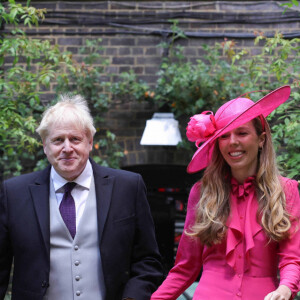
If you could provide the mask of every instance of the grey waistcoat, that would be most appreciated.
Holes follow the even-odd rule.
[[[75,299],[82,300],[101,300],[105,298],[105,291],[100,252],[99,245],[97,219],[96,198],[94,180],[92,180],[90,191],[82,217],[78,226],[74,240],[72,238],[60,214],[52,182],[50,185],[50,271],[49,286],[44,300],[71,300]]]

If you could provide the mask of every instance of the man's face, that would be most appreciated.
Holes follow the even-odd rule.
[[[81,174],[85,167],[93,144],[93,137],[87,136],[86,132],[72,123],[73,124],[54,124],[49,129],[49,133],[43,142],[44,151],[50,163],[54,168],[58,174],[67,180],[71,181],[78,177]]]

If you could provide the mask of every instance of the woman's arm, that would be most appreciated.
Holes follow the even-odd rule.
[[[279,286],[277,290],[272,293],[277,294],[272,296],[274,298],[264,298],[267,299],[293,299],[299,290],[300,286],[300,221],[300,201],[298,188],[298,184],[296,181],[288,179],[284,179],[284,189],[286,197],[286,206],[287,210],[291,216],[290,218],[291,222],[290,237],[279,243],[279,248],[278,252],[279,258],[280,282]],[[286,298],[279,298],[278,294]]]
[[[174,267],[170,271],[166,279],[154,294],[152,295],[151,300],[156,300],[160,299],[167,300],[177,299],[196,279],[201,271],[202,263],[202,252],[203,248],[198,239],[194,239],[183,233],[179,244]],[[195,214],[196,206],[200,198],[200,183],[196,183],[192,188],[189,196],[186,219],[185,222],[184,230],[188,230],[195,220]]]

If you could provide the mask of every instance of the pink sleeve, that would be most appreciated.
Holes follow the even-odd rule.
[[[174,267],[170,271],[166,279],[154,294],[152,295],[151,300],[156,300],[160,299],[167,300],[177,299],[196,279],[201,270],[202,264],[202,252],[203,248],[197,239],[192,239],[183,233],[179,244]],[[185,222],[184,229],[188,229],[194,222],[195,218],[195,212],[196,206],[200,198],[200,183],[196,183],[192,188],[189,196],[186,219]]]
[[[291,234],[290,238],[285,240],[280,243],[279,248],[279,258],[280,280],[280,285],[286,285],[291,289],[292,293],[292,299],[294,298],[299,290],[300,286],[300,232],[299,228],[300,208],[300,201],[298,188],[298,184],[295,180],[285,179],[284,182],[284,188],[286,196],[287,209],[291,216],[292,226],[290,230]]]

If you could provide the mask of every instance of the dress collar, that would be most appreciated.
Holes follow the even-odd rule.
[[[250,191],[253,186],[253,182],[255,181],[256,176],[254,175],[245,179],[244,183],[240,184],[238,182],[234,177],[231,177],[231,181],[232,193],[239,199],[241,199],[249,195]]]

